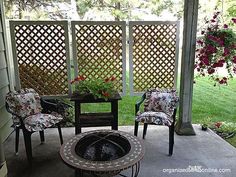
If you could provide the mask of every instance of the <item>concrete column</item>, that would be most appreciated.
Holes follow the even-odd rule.
[[[195,135],[195,133],[191,123],[192,117],[192,103],[193,87],[194,65],[195,57],[196,39],[197,23],[198,11],[198,7],[199,1],[197,0],[185,0],[184,9],[184,19],[183,42],[182,53],[181,70],[180,93],[179,119],[177,123],[176,129],[176,133],[180,135]]]

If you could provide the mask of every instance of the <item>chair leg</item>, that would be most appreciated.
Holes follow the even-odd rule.
[[[16,135],[15,133],[15,154],[18,155],[19,139],[19,135],[20,129],[17,125],[15,128]]]
[[[138,129],[139,123],[140,122],[136,121],[135,122],[134,135],[137,136],[138,134]]]
[[[42,130],[43,131],[39,131],[40,135],[41,144],[42,143],[44,143],[45,142],[44,131]]]
[[[31,165],[32,159],[32,152],[31,139],[31,135],[32,133],[27,131],[26,129],[23,129],[24,140],[25,144],[26,153],[29,164]]]
[[[58,124],[57,123],[58,129],[60,140],[61,146],[63,144],[63,140],[61,128],[60,124]]]
[[[146,123],[144,123],[143,134],[143,138],[144,140],[147,132],[147,130],[148,124]]]
[[[173,152],[174,140],[174,124],[170,126],[169,129],[169,156],[172,156]]]

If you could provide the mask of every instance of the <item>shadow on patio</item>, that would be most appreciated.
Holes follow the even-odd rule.
[[[175,143],[173,157],[168,157],[168,139],[162,137],[168,137],[168,130],[166,127],[158,126],[150,126],[147,133],[146,140],[144,141],[145,147],[145,156],[141,163],[141,167],[139,176],[142,177],[148,176],[149,177],[160,177],[164,176],[179,177],[177,176],[183,177],[187,176],[200,177],[212,176],[217,177],[233,177],[236,172],[235,166],[236,162],[236,149],[225,141],[212,132],[210,131],[205,132],[200,130],[199,126],[193,125],[198,136],[181,136],[175,135]],[[34,155],[33,165],[32,169],[29,168],[25,153],[23,137],[21,134],[20,141],[19,154],[17,157],[14,153],[14,142],[15,138],[13,133],[4,144],[6,158],[9,172],[8,177],[74,177],[74,170],[65,165],[60,158],[59,152],[60,146],[57,129],[47,129],[45,133],[46,143],[41,145],[40,144],[39,135],[36,133],[32,135],[33,157]],[[226,172],[179,172],[183,169],[192,168],[193,170],[201,167],[204,170],[222,169]],[[74,135],[74,128],[64,128],[63,131],[64,140],[67,140]],[[119,130],[133,134],[133,127],[128,126],[126,127],[119,127]],[[167,169],[178,169],[178,172],[169,173]],[[83,131],[93,130],[90,128],[84,128]],[[127,170],[121,174],[127,174],[131,171]],[[139,132],[139,137],[141,137],[141,132]]]

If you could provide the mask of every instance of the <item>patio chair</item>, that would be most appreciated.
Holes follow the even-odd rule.
[[[61,120],[63,119],[61,115],[53,112],[54,113],[48,114],[42,113],[42,109],[40,101],[40,97],[38,93],[33,89],[22,89],[18,91],[13,91],[9,92],[6,96],[6,108],[8,112],[12,114],[14,129],[15,127],[16,135],[15,148],[16,154],[18,153],[19,135],[20,129],[22,129],[24,138],[26,152],[28,161],[31,163],[32,159],[32,155],[31,136],[33,132],[39,132],[41,141],[43,144],[44,140],[44,130],[49,127],[56,125],[58,129],[60,139],[60,143],[63,144],[63,140],[62,135],[60,124]]]
[[[143,94],[141,100],[135,104],[135,115],[136,113],[135,124],[134,135],[137,136],[139,123],[140,122],[144,123],[143,134],[143,138],[144,140],[147,132],[148,123],[149,124],[160,125],[164,125],[169,127],[169,153],[170,157],[173,153],[174,137],[174,129],[177,106],[179,99],[177,95],[176,94],[176,90],[172,89],[153,89]],[[140,107],[143,102],[144,102],[144,112],[140,112]]]

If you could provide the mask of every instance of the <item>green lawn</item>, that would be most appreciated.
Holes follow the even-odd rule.
[[[196,84],[194,84],[193,101],[193,110],[192,108],[193,114],[193,123],[199,123],[204,119],[208,117],[210,117],[211,118],[213,122],[220,121],[235,122],[236,124],[236,79],[230,81],[228,85],[229,86],[222,86],[218,87],[218,86],[214,87],[212,83],[213,82],[210,82],[208,78],[200,78],[196,79]]]
[[[236,122],[236,79],[229,82],[229,86],[218,86],[214,87],[212,82],[207,78],[196,78],[196,84],[194,84],[193,101],[192,123],[200,123],[209,116],[213,122],[220,121]],[[135,102],[139,100],[140,96],[133,96],[135,97],[128,96],[124,96],[120,102],[119,100],[119,125],[132,125],[134,122],[134,108]],[[96,111],[100,112],[104,111],[109,110],[109,106],[105,104],[102,105],[96,104],[91,105],[85,104],[82,107],[82,111],[87,112]]]

